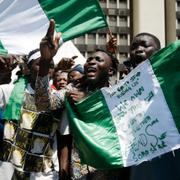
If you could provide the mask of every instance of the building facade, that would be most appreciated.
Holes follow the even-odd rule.
[[[118,59],[121,59],[121,61],[125,60],[127,58],[129,50],[130,34],[130,5],[129,0],[99,0],[102,8],[106,17],[107,21],[109,25],[109,28],[98,29],[97,31],[94,31],[90,33],[75,39],[74,42],[75,44],[84,56],[87,57],[90,53],[96,49],[100,48],[101,49],[105,49],[106,47],[106,43],[109,39],[109,30],[117,39],[118,48],[117,55]]]
[[[179,39],[180,39],[180,0],[176,0],[176,8],[175,6],[176,10],[176,38]]]
[[[152,1],[144,0],[99,0],[101,6],[103,10],[110,28],[105,28],[97,30],[85,35],[78,38],[74,39],[74,43],[85,57],[96,49],[99,48],[106,49],[106,43],[109,39],[109,30],[117,39],[118,48],[117,53],[117,57],[121,63],[128,58],[129,54],[129,46],[133,36],[141,32],[147,32],[151,33],[155,35],[160,39],[162,47],[171,42],[175,40],[180,38],[180,0],[150,0]]]

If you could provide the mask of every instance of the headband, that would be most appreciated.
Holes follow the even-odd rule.
[[[37,51],[28,57],[28,63],[27,61],[28,65],[32,60],[35,60],[41,57],[41,54],[39,50]]]

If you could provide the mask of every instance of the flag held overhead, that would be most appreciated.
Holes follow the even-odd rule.
[[[97,0],[63,0],[59,1],[53,0],[33,0],[29,1],[17,0],[16,1],[12,0],[7,1],[3,0],[0,3],[0,39],[3,47],[10,53],[15,54],[26,54],[32,50],[39,47],[39,43],[42,38],[45,34],[49,25],[50,18],[56,20],[56,31],[62,32],[63,41],[66,41],[82,35],[89,32],[99,28],[107,27],[107,23],[101,8]]]
[[[84,34],[91,31],[108,26],[101,8],[98,1],[96,0],[87,0],[83,1],[77,0],[63,0],[59,1],[45,0],[39,0],[41,6],[44,11],[49,19],[53,18],[56,22],[56,30],[62,32],[62,36],[64,41],[66,41]]]

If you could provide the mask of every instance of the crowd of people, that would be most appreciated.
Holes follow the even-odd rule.
[[[41,40],[39,49],[32,50],[27,56],[9,55],[0,55],[0,139],[0,158],[1,162],[0,167],[0,177],[5,180],[15,179],[19,180],[32,179],[54,179],[67,180],[71,179],[104,180],[148,180],[163,179],[156,172],[163,163],[170,163],[174,169],[179,167],[176,161],[174,155],[169,159],[157,157],[150,162],[143,163],[139,166],[106,170],[98,170],[85,164],[81,163],[73,138],[73,134],[69,125],[65,103],[65,98],[73,105],[97,90],[111,85],[110,78],[120,72],[120,80],[140,64],[161,48],[159,39],[153,35],[148,33],[141,33],[135,36],[132,41],[130,47],[130,57],[121,67],[114,55],[116,47],[116,38],[112,38],[107,44],[107,50],[96,49],[91,56],[87,58],[86,62],[83,66],[79,64],[75,65],[75,57],[69,58],[64,58],[55,66],[53,62],[53,58],[58,50],[59,45],[60,33],[54,34],[55,22],[51,20],[46,36]],[[12,71],[18,67],[17,78],[12,80]],[[170,157],[173,153],[168,153]],[[175,151],[174,154],[179,152]]]

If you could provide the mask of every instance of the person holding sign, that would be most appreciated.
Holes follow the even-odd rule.
[[[84,66],[85,80],[81,83],[81,87],[79,87],[79,89],[71,91],[68,94],[68,99],[71,105],[72,104],[77,103],[97,90],[102,88],[103,87],[108,87],[109,85],[109,77],[113,75],[117,70],[117,65],[116,61],[117,61],[111,54],[105,51],[101,50],[98,50],[92,54],[87,60]],[[94,168],[92,171],[89,165],[90,172],[86,175],[92,179],[100,179],[117,180],[122,178],[124,180],[129,180],[129,172],[130,168],[119,168],[108,170],[95,170]],[[75,144],[76,146],[76,141],[77,139],[75,137]],[[73,131],[72,134],[74,133]]]
[[[139,180],[157,180],[161,179],[165,180],[178,179],[180,178],[180,175],[178,170],[180,167],[180,163],[178,163],[180,156],[180,150],[176,150],[172,152],[170,152],[165,154],[160,157],[155,158],[150,161],[145,162],[137,166],[132,167],[131,175],[131,179],[134,180],[138,179]],[[148,33],[141,33],[136,35],[133,39],[131,43],[130,50],[130,58],[129,62],[130,62],[132,68],[136,67],[155,53],[161,48],[160,42],[158,38],[152,34]],[[166,164],[168,166],[163,166]]]

